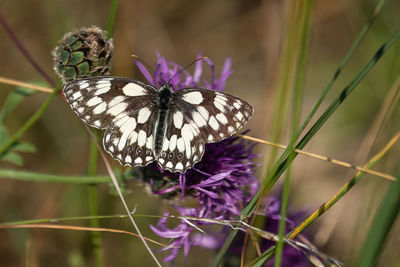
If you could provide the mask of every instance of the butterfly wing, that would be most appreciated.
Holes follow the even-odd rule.
[[[254,111],[251,105],[239,98],[228,94],[216,91],[201,89],[184,89],[176,92],[176,107],[180,110],[188,110],[187,115],[192,123],[197,126],[201,135],[206,142],[207,143],[217,142],[226,138],[237,132],[245,125],[252,115]]]
[[[87,125],[101,129],[108,128],[116,117],[122,116],[136,109],[136,103],[143,103],[151,102],[157,95],[156,89],[151,86],[128,78],[106,77],[92,77],[90,78],[76,79],[66,84],[63,88],[63,92],[69,104],[74,111]]]
[[[228,137],[240,130],[247,122],[253,113],[253,108],[245,101],[231,95],[215,91],[203,89],[182,89],[173,94],[173,105],[170,110],[168,119],[166,135],[163,141],[162,149],[158,161],[163,169],[167,169],[173,172],[184,172],[193,166],[196,162],[200,161],[204,153],[205,144],[219,141]]]
[[[155,119],[153,110],[158,96],[155,88],[151,86],[131,79],[112,77],[94,77],[74,80],[68,83],[63,87],[63,92],[69,104],[74,111],[84,122],[90,126],[106,130],[103,140],[104,149],[114,158],[118,160],[122,165],[129,165],[133,167],[140,166],[144,166],[154,160],[152,147],[153,139],[152,135],[153,125]]]

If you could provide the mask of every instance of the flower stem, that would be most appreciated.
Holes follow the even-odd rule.
[[[89,184],[88,187],[88,198],[89,214],[94,217],[90,220],[90,224],[92,228],[100,228],[100,223],[96,216],[98,216],[97,185],[95,184]],[[91,243],[93,255],[95,263],[95,266],[100,267],[104,266],[103,263],[103,254],[101,238],[100,232],[94,231],[90,232],[91,238]],[[98,152],[96,144],[94,140],[90,140],[89,159],[88,174],[92,176],[92,175],[96,175],[98,168]],[[98,131],[94,132],[96,137],[98,136]]]
[[[56,85],[54,81],[48,75],[40,66],[34,59],[24,46],[17,36],[8,24],[5,19],[3,15],[0,12],[0,25],[2,26],[16,46],[25,57],[31,64],[42,76],[52,87],[55,87]]]
[[[106,29],[107,33],[107,37],[110,38],[113,36],[113,33],[116,16],[118,8],[119,0],[112,0],[112,1],[108,18],[107,23]]]

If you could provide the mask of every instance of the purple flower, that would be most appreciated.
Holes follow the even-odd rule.
[[[190,74],[187,70],[183,70],[183,67],[174,62],[169,62],[157,52],[157,63],[155,71],[152,76],[144,65],[140,61],[136,61],[136,65],[150,84],[157,88],[163,85],[167,80],[172,85],[175,91],[183,88],[194,87],[223,91],[225,87],[226,79],[232,74],[230,58],[226,59],[221,74],[220,78],[216,78],[215,67],[211,60],[207,58],[196,61],[194,69],[194,73]],[[203,70],[202,66],[203,60],[207,63],[211,70],[212,77],[210,82],[203,78],[202,77]],[[197,58],[201,58],[201,54],[199,54]]]
[[[150,185],[152,193],[167,198],[178,198],[190,197],[197,200],[197,208],[175,207],[181,215],[189,215],[193,217],[220,219],[231,219],[240,214],[240,210],[246,205],[258,188],[258,183],[253,173],[254,166],[253,159],[257,156],[252,152],[254,144],[235,137],[231,137],[216,143],[206,144],[202,160],[184,173],[178,174],[163,170],[155,163],[143,168],[144,178]],[[158,53],[158,58],[155,70],[152,76],[142,63],[136,62],[138,67],[150,84],[158,88],[167,81],[173,86],[175,91],[183,88],[192,87],[223,91],[228,77],[232,74],[230,58],[225,61],[220,77],[217,77],[214,65],[210,59],[206,58],[199,60],[195,63],[193,74],[176,63],[167,61]],[[168,248],[171,253],[163,261],[173,261],[178,253],[179,247],[183,247],[184,255],[188,254],[191,245],[197,245],[211,248],[216,246],[221,241],[205,236],[199,239],[199,235],[190,235],[195,229],[194,224],[204,226],[205,222],[182,220],[179,225],[171,229],[166,227],[166,218],[162,218],[156,225],[150,227],[159,236],[175,239]],[[211,70],[211,81],[202,78],[203,69],[203,60]]]
[[[155,233],[164,238],[174,239],[168,246],[160,251],[171,250],[170,255],[163,259],[164,263],[175,259],[175,258],[183,245],[185,258],[187,256],[191,245],[189,238],[190,233],[195,229],[183,219],[180,224],[171,230],[166,227],[167,217],[162,217],[157,224],[157,227],[150,225],[150,227]],[[177,207],[177,210],[180,212],[181,216],[186,216],[197,217],[196,209],[192,208]],[[169,213],[167,212],[163,215],[168,217]]]

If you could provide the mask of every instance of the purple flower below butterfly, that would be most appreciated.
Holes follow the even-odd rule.
[[[220,219],[230,219],[239,215],[241,210],[251,198],[258,188],[258,182],[253,174],[254,164],[253,159],[258,156],[253,153],[254,143],[248,142],[235,137],[230,137],[219,142],[206,144],[202,160],[184,173],[173,173],[162,169],[155,163],[143,168],[145,178],[150,185],[152,193],[166,198],[179,197],[183,200],[184,196],[189,196],[197,200],[197,208],[175,207],[181,215],[189,214],[193,217]],[[224,90],[227,78],[232,74],[230,58],[226,60],[222,69],[221,75],[217,77],[214,64],[210,59],[206,58],[195,63],[193,74],[186,70],[176,63],[168,61],[158,53],[157,65],[152,76],[140,61],[135,63],[150,84],[156,87],[160,87],[168,80],[175,91],[185,88],[201,88],[220,91]],[[151,226],[152,230],[161,237],[174,238],[173,247],[168,247],[170,254],[163,261],[173,261],[178,253],[179,247],[183,247],[185,257],[188,253],[191,245],[199,245],[211,248],[216,246],[216,241],[212,239],[199,239],[196,235],[192,239],[190,234],[195,230],[194,224],[198,225],[205,224],[192,221],[192,225],[183,219],[177,227],[171,228],[166,227],[166,218],[162,218],[156,226]],[[211,70],[211,79],[207,80],[202,77],[203,71],[203,60]]]

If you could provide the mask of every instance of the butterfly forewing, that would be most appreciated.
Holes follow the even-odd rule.
[[[147,103],[153,101],[157,96],[156,89],[150,86],[131,79],[112,77],[95,77],[91,78],[87,78],[74,80],[66,84],[63,89],[63,93],[74,112],[88,125],[94,127],[101,129],[107,129],[115,118],[127,115],[131,111],[136,109],[136,103]]]
[[[253,114],[253,108],[246,102],[234,96],[221,92],[202,89],[184,89],[176,92],[176,105],[179,110],[187,110],[187,115],[195,124],[193,127],[198,130],[206,143],[217,142],[230,136],[241,129],[247,122]]]

